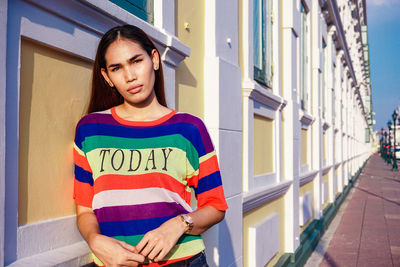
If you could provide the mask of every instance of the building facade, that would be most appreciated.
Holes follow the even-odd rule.
[[[206,252],[210,266],[266,266],[283,265],[304,260],[310,240],[315,240],[320,228],[324,228],[362,166],[372,152],[372,112],[366,8],[366,0],[204,0],[152,0],[144,1],[122,0],[0,0],[0,158],[0,266],[22,266],[33,262],[41,266],[81,266],[90,262],[89,250],[76,228],[74,203],[72,199],[73,181],[72,146],[76,123],[83,114],[88,101],[92,66],[98,42],[105,31],[118,24],[131,24],[141,27],[155,42],[161,53],[164,71],[167,100],[169,107],[198,116],[205,120],[218,154],[228,208],[225,220],[205,233]]]

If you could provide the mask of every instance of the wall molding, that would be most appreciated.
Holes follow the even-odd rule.
[[[283,181],[275,185],[263,187],[256,191],[245,193],[243,195],[243,213],[244,213],[262,205],[271,201],[285,194],[289,188],[292,184],[292,181]]]

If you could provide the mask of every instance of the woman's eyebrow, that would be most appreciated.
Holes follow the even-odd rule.
[[[126,61],[130,62],[133,61],[140,56],[142,56],[142,54],[137,54],[135,55],[128,60]],[[108,68],[118,67],[122,65],[121,63],[116,63],[112,64],[108,65],[107,69]]]

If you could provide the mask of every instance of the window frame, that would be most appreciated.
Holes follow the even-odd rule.
[[[308,99],[310,92],[310,81],[309,77],[310,69],[310,57],[309,53],[310,49],[310,10],[304,2],[300,0],[300,14],[301,18],[300,35],[300,69],[299,73],[300,79],[300,107],[304,112],[308,112],[309,99]]]
[[[273,68],[272,60],[273,52],[273,0],[253,0],[253,47],[253,62],[254,80],[260,84],[272,90]],[[260,57],[260,62],[261,66],[257,66],[256,62],[258,57]],[[259,32],[256,32],[257,27],[261,33],[261,37]]]

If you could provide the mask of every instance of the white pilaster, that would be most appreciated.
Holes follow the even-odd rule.
[[[283,132],[284,148],[283,154],[285,159],[284,170],[286,180],[292,180],[292,184],[287,192],[285,196],[285,231],[286,245],[285,250],[288,252],[294,252],[299,245],[300,238],[299,227],[299,181],[300,159],[300,132],[299,107],[297,92],[298,55],[298,37],[300,33],[300,13],[298,3],[291,0],[284,0],[281,5],[285,7],[282,13],[282,68],[286,71],[282,72],[282,80],[283,96],[287,101],[287,105],[282,113],[283,117],[284,133]]]
[[[242,197],[242,108],[242,101],[241,80],[242,74],[238,64],[238,1],[223,0],[219,1],[206,0],[205,5],[205,47],[204,70],[204,120],[208,128],[219,156],[221,172],[226,196],[229,202],[230,213],[223,222],[213,228],[220,233],[210,237],[218,249],[208,250],[208,257],[215,260],[210,262],[210,266],[229,266],[242,258]]]

